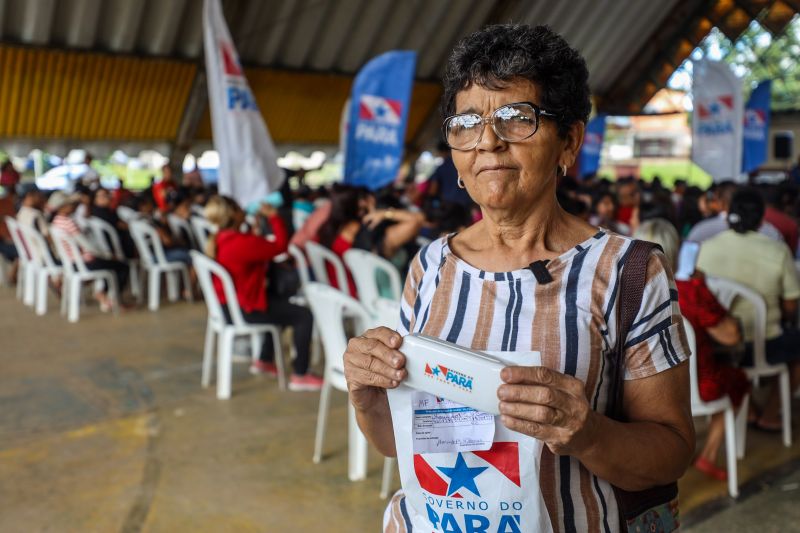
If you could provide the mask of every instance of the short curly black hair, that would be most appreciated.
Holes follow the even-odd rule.
[[[558,34],[547,26],[531,26],[519,24],[499,24],[488,26],[464,38],[456,45],[449,58],[443,80],[444,90],[441,107],[443,118],[454,115],[456,93],[469,88],[474,83],[491,90],[500,89],[516,78],[527,79],[537,84],[541,91],[540,107],[557,114],[558,134],[564,138],[575,121],[587,122],[591,110],[590,93],[588,82],[589,75],[584,58]]]

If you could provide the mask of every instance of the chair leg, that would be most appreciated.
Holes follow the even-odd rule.
[[[352,481],[358,481],[366,478],[368,445],[365,437],[358,426],[354,407],[348,403],[348,434],[349,438],[348,445],[348,478]]]
[[[736,427],[737,441],[736,445],[737,455],[737,459],[743,459],[745,452],[747,428],[747,422],[749,407],[749,395],[745,395],[739,410],[736,416]]]
[[[150,270],[148,274],[148,307],[150,311],[158,311],[160,300],[160,285],[161,275],[158,271]]]
[[[24,286],[23,303],[28,306],[33,307],[35,304],[35,285],[36,279],[33,270],[27,266],[20,268],[18,272],[22,273],[23,279],[17,281]]]
[[[181,271],[184,289],[187,296],[187,302],[193,302],[194,300],[190,277],[189,273],[188,268],[184,267]]]
[[[207,324],[205,337],[202,368],[201,383],[202,387],[208,387],[210,383],[215,344],[215,336],[214,331],[210,323]]]
[[[141,283],[138,270],[138,265],[135,263],[129,263],[129,270],[130,288],[132,296],[139,302],[140,301],[142,292],[141,287]]]
[[[81,282],[80,278],[74,277],[69,280],[68,322],[77,322],[79,318],[79,311],[81,300]]]
[[[736,427],[733,407],[731,406],[724,411],[725,429],[726,455],[728,479],[728,487],[729,493],[732,498],[737,498],[739,494],[738,486],[737,467],[736,438]]]
[[[387,499],[391,488],[396,462],[396,458],[386,457],[384,463],[380,496],[383,499]]]
[[[792,443],[791,426],[791,394],[789,374],[788,369],[784,369],[779,375],[783,433],[783,442],[785,447],[791,447]]]
[[[167,294],[168,301],[172,302],[176,302],[179,298],[179,290],[178,275],[176,271],[170,271],[165,273],[166,278]]]
[[[327,426],[327,419],[329,411],[329,404],[332,387],[329,380],[325,379],[321,391],[315,439],[314,453],[313,458],[314,463],[320,463],[322,458],[322,451],[324,443],[324,439]]]
[[[231,395],[233,334],[228,330],[223,330],[218,336],[217,373],[217,399],[229,399]]]
[[[46,271],[43,270],[37,273],[36,286],[36,314],[40,316],[45,315],[47,311],[48,287],[48,276]]]
[[[281,330],[278,328],[269,336],[272,338],[274,358],[278,373],[279,390],[284,391],[287,389],[285,364],[280,334]]]

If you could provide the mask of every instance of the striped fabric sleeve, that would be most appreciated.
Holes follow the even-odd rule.
[[[409,270],[401,297],[399,322],[396,329],[402,336],[409,334],[413,330],[416,319],[419,305],[418,291],[423,276],[424,270],[422,265],[421,256],[427,252],[428,248],[427,245],[414,257],[410,265]]]
[[[673,367],[688,359],[690,353],[678,301],[678,294],[671,270],[663,253],[656,250],[648,259],[645,288],[640,309],[629,332],[625,345],[626,370],[625,379],[637,379],[650,376]]]

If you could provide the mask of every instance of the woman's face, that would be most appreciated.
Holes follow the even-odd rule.
[[[551,191],[555,200],[556,171],[559,165],[572,166],[583,136],[582,124],[574,126],[565,140],[559,137],[556,122],[543,116],[539,122],[538,132],[524,141],[509,143],[499,138],[489,124],[485,126],[480,142],[474,149],[467,151],[452,150],[453,162],[471,197],[484,209],[524,213],[528,213],[535,201]],[[474,84],[456,95],[455,114],[476,113],[486,118],[501,106],[518,102],[531,102],[538,105],[540,101],[538,86],[527,80],[519,80],[509,83],[504,89],[492,90]]]
[[[614,203],[610,197],[606,195],[598,202],[596,208],[596,212],[597,216],[604,220],[613,220],[615,217],[615,208]]]
[[[111,197],[109,192],[105,190],[98,190],[95,195],[95,205],[98,207],[108,207],[111,201]]]

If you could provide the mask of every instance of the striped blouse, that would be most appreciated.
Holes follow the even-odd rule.
[[[610,376],[608,358],[615,345],[617,327],[616,306],[619,302],[619,280],[632,240],[607,231],[600,232],[548,263],[547,268],[553,280],[541,285],[529,269],[498,273],[484,271],[470,265],[453,254],[446,238],[435,241],[421,250],[412,263],[402,298],[399,333],[420,332],[477,350],[490,351],[539,351],[543,365],[576,377],[585,383],[586,395],[595,411],[604,412],[608,401]],[[688,358],[689,351],[670,267],[661,252],[654,252],[648,260],[643,303],[627,339],[625,380],[644,378],[675,366]],[[538,461],[541,492],[554,532],[573,532],[608,533],[618,529],[618,510],[612,488],[608,482],[598,478],[572,457],[555,455],[544,445]],[[386,511],[387,530],[406,531],[426,515],[426,509],[415,509],[398,493]],[[401,470],[411,459],[398,456]]]

